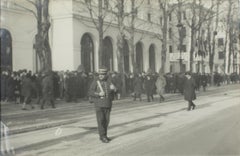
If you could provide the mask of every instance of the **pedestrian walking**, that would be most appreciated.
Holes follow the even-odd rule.
[[[201,84],[203,88],[204,93],[206,91],[207,83],[207,77],[205,73],[204,72],[201,76]]]
[[[108,70],[104,67],[101,67],[99,70],[98,74],[99,74],[97,79],[94,79],[89,89],[89,96],[91,97],[92,101],[95,105],[96,116],[97,120],[99,136],[101,141],[104,143],[108,143],[110,140],[107,135],[107,131],[110,119],[110,114],[112,106],[112,102],[114,98],[114,92],[116,91],[116,87],[110,82],[107,76],[107,74]]]
[[[195,81],[191,75],[191,73],[190,72],[186,72],[185,74],[186,78],[184,84],[184,98],[187,102],[188,100],[188,108],[187,110],[189,111],[193,109],[194,110],[196,106],[192,101],[196,99],[195,89],[196,85]]]
[[[43,72],[42,87],[42,94],[41,109],[45,109],[44,108],[45,103],[49,104],[50,102],[52,106],[52,108],[56,108],[54,102],[54,90],[52,74],[49,70],[48,72],[44,73]]]
[[[136,98],[139,98],[140,101],[142,101],[141,95],[143,91],[143,82],[141,74],[135,74],[133,84],[133,89],[134,87],[133,91],[134,89],[133,96],[134,99],[132,100],[136,101]]]
[[[159,75],[155,83],[157,89],[156,90],[157,93],[160,97],[160,103],[164,101],[165,99],[163,96],[165,85],[166,87],[166,80],[162,72],[159,72]]]
[[[30,104],[30,105],[33,110],[34,107],[31,102],[32,99],[33,85],[30,74],[28,72],[27,74],[23,76],[22,82],[21,93],[24,98],[24,101],[22,106],[22,110],[27,110],[26,108],[26,104]]]
[[[153,90],[155,83],[151,75],[151,73],[147,73],[146,77],[144,81],[144,86],[145,92],[147,96],[147,101],[150,102],[154,100],[153,94]]]

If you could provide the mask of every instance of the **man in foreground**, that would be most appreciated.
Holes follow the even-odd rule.
[[[110,119],[110,114],[112,106],[112,102],[114,98],[114,92],[116,91],[116,87],[108,80],[107,72],[109,71],[104,67],[102,67],[101,69],[100,67],[98,74],[98,78],[93,81],[89,89],[89,97],[90,95],[92,101],[95,105],[96,115],[100,140],[104,143],[108,143],[110,140],[107,136],[107,131]]]

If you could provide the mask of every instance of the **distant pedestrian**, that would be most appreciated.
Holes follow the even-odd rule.
[[[136,99],[137,98],[139,98],[140,101],[142,101],[141,95],[143,91],[143,80],[141,74],[135,74],[133,84],[133,88],[134,92],[132,93],[133,95],[134,100],[133,98],[134,102]]]
[[[196,85],[195,81],[191,75],[191,73],[190,72],[186,72],[185,74],[186,78],[184,84],[184,98],[187,102],[188,100],[188,109],[186,110],[190,111],[191,109],[195,109],[196,106],[192,101],[196,99],[195,89]]]
[[[27,74],[23,76],[22,82],[21,93],[24,98],[24,101],[22,106],[22,110],[27,110],[26,107],[27,104],[31,104],[30,105],[33,110],[34,107],[31,102],[33,93],[33,85],[30,74],[28,72]]]
[[[150,102],[154,100],[153,93],[153,89],[155,85],[155,83],[152,76],[151,77],[151,73],[147,73],[146,77],[144,81],[144,86],[145,92],[147,96],[147,101]]]
[[[207,77],[205,73],[204,72],[201,76],[201,84],[203,88],[204,93],[206,91],[207,83],[208,79],[207,81]]]
[[[44,108],[45,103],[49,104],[50,102],[52,106],[52,108],[55,108],[54,99],[54,88],[53,79],[51,71],[49,71],[44,73],[43,72],[42,87],[42,94],[41,109],[45,109]]]
[[[160,72],[158,77],[155,83],[157,89],[156,90],[157,93],[160,97],[160,103],[164,101],[165,99],[163,96],[164,91],[166,84],[166,80],[163,74],[163,73]]]
[[[95,105],[96,115],[100,140],[104,143],[108,143],[110,140],[107,135],[107,131],[110,119],[110,114],[112,106],[112,102],[114,98],[114,92],[116,91],[116,87],[108,80],[107,74],[108,70],[104,67],[103,67],[99,69],[99,73],[98,79],[94,79],[90,87],[89,92],[89,96],[91,97],[92,101]]]

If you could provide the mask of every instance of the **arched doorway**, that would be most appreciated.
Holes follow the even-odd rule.
[[[129,73],[130,69],[129,64],[129,48],[128,44],[126,40],[124,40],[123,52],[124,62],[124,71],[127,73]]]
[[[155,48],[153,44],[151,44],[149,50],[149,67],[151,70],[155,72],[156,71],[155,68]]]
[[[93,72],[94,70],[94,45],[92,39],[90,35],[86,33],[87,34],[84,34],[81,40],[81,64],[84,68],[86,73],[87,72]]]
[[[103,48],[102,61],[102,65],[104,65],[106,67],[111,71],[113,70],[113,47],[110,37],[105,37],[103,41]]]
[[[0,37],[1,43],[0,41],[1,55],[1,70],[11,70],[12,72],[12,38],[10,32],[6,29],[0,29]]]
[[[139,41],[136,45],[136,64],[139,72],[142,72],[143,70],[143,52],[142,43],[140,42]]]

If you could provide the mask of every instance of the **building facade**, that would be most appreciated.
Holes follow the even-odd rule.
[[[86,72],[98,71],[100,59],[98,51],[99,47],[98,31],[94,24],[93,19],[97,20],[97,14],[91,16],[84,0],[50,0],[49,10],[51,23],[49,34],[52,53],[52,69],[56,71],[64,70],[77,70],[80,65],[84,66]],[[34,10],[33,6],[26,1],[6,0],[2,0],[1,3],[1,66],[12,70],[27,69],[35,72],[39,71],[39,60],[35,52],[34,46],[35,40],[35,36],[37,32],[37,26],[36,17],[28,10]],[[158,1],[145,0],[135,4],[136,18],[134,24],[134,53],[137,66],[140,71],[146,71],[150,68],[157,73],[161,67],[162,55],[161,57],[162,47],[162,42],[156,35],[162,36],[161,28],[162,22],[162,13],[159,7]],[[173,12],[169,14],[168,21],[167,50],[166,57],[165,72],[180,72],[180,59],[182,66],[182,70],[186,71],[190,69],[190,56],[191,32],[186,22],[191,14],[188,9],[184,9],[181,17],[183,33],[181,48],[179,48],[180,43],[179,32],[177,25],[178,21],[177,14]],[[113,12],[117,10],[108,10],[108,8],[104,8],[107,13],[104,21],[103,59],[100,61],[112,71],[118,71],[117,43],[118,41],[119,29],[116,17]],[[130,39],[132,34],[129,30],[131,25],[131,16],[127,16],[124,22],[125,26],[124,57],[124,62],[125,72],[132,72],[133,70]],[[199,48],[197,43],[194,51],[193,72],[204,72],[209,73],[209,56],[202,57],[197,54]],[[215,59],[215,71],[220,71],[222,67],[222,60],[219,53],[220,49],[217,49]],[[238,71],[239,67],[239,44],[236,44],[235,49],[238,52],[234,64],[234,70]],[[124,9],[127,14],[131,13],[131,1],[126,1]],[[98,12],[97,2],[93,0],[93,11]],[[116,1],[108,1],[112,3],[108,5],[114,8]],[[218,33],[217,38],[221,38],[221,33]]]
[[[93,23],[90,15],[86,8],[85,2],[80,0],[60,0],[56,1],[50,1],[49,11],[51,16],[51,25],[49,33],[52,52],[52,68],[57,71],[62,70],[76,70],[81,64],[85,69],[88,72],[97,70],[99,66],[99,58],[98,49],[99,47],[98,32]],[[9,65],[12,70],[26,69],[34,71],[38,71],[39,66],[39,62],[34,49],[34,38],[37,31],[36,20],[32,13],[23,8],[16,6],[13,1],[5,1],[1,3],[2,16],[1,14],[1,32],[7,33],[12,38],[9,42],[9,46],[11,50],[11,56]],[[154,23],[154,18],[153,14],[158,12],[151,6],[155,6],[149,2],[147,2],[138,11],[135,26],[136,24],[134,38],[136,61],[141,71],[146,71],[151,67],[153,71],[158,71],[161,66],[161,44],[160,40],[154,37],[155,32],[159,34],[158,25]],[[105,31],[104,34],[104,48],[103,53],[105,64],[111,70],[116,71],[118,70],[117,55],[117,46],[118,28],[116,20],[112,16],[114,15],[108,15],[104,24]],[[124,47],[124,63],[126,72],[132,72],[133,68],[131,60],[131,56],[129,50],[129,41],[130,35],[128,31],[126,31]],[[126,17],[126,30],[129,26],[128,22],[130,17]],[[125,10],[129,11],[130,7],[127,3]],[[21,6],[31,7],[29,4],[25,3]]]

